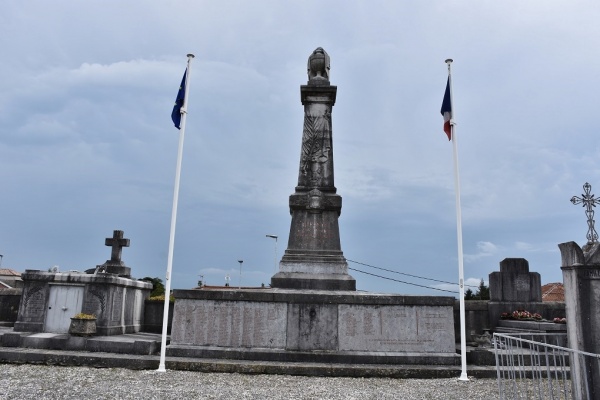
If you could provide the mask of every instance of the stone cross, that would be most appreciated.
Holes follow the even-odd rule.
[[[121,230],[114,230],[112,238],[105,238],[105,246],[112,246],[111,257],[111,263],[121,264],[121,260],[122,248],[125,247],[129,247],[130,243],[129,239],[123,239],[124,232]]]
[[[581,197],[573,196],[570,201],[575,205],[582,203],[586,209],[585,213],[588,219],[588,232],[586,236],[588,240],[588,243],[594,243],[598,241],[598,235],[594,227],[594,211],[593,207],[600,203],[600,199],[596,199],[593,194],[590,194],[591,190],[591,185],[587,182],[583,185],[584,193]]]

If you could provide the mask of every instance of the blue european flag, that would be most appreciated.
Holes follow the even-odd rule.
[[[186,67],[179,89],[172,112],[171,117],[175,127],[178,129],[181,129],[181,109],[184,104],[187,69]]]

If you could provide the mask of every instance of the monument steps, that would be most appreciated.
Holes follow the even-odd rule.
[[[166,370],[180,370],[210,373],[271,374],[307,376],[338,377],[359,377],[363,378],[372,377],[402,379],[425,379],[458,378],[461,372],[460,366],[454,365],[439,366],[427,365],[340,364],[336,363],[306,363],[257,361],[239,360],[205,359],[182,357],[166,357]],[[159,355],[139,355],[93,352],[49,350],[21,348],[12,348],[0,347],[0,363],[26,364],[38,364],[62,366],[84,366],[98,368],[123,368],[141,370],[158,370],[159,360]],[[468,376],[476,378],[496,378],[496,373],[495,367],[487,366],[470,366],[468,370]]]
[[[253,361],[294,362],[309,362],[314,364],[333,363],[356,364],[369,364],[436,365],[458,365],[460,361],[457,354],[439,353],[429,353],[425,354],[417,352],[412,353],[408,352],[382,352],[354,351],[329,351],[325,350],[319,351],[291,351],[283,352],[279,349],[250,348],[246,349],[211,346],[191,346],[170,344],[167,349],[168,356],[181,357],[223,359],[229,359]]]
[[[0,333],[0,363],[37,364],[68,366],[84,366],[98,368],[119,368],[153,370],[159,368],[160,334],[142,333],[107,336],[77,337],[64,334],[15,332],[10,328],[1,328]],[[407,378],[431,379],[436,378],[457,378],[461,372],[460,366],[454,363],[449,365],[422,365],[409,361],[397,364],[371,363],[358,363],[267,361],[169,356],[166,360],[166,369],[205,372],[241,373],[246,374],[280,374],[309,376]],[[494,365],[473,365],[469,364],[468,375],[478,378],[496,378],[496,371]],[[25,347],[26,342],[30,347]]]
[[[15,332],[11,329],[3,329],[0,333],[0,349],[13,348],[21,348],[34,349],[76,351],[99,352],[107,352],[117,354],[150,355],[155,354],[160,351],[160,344],[161,340],[160,335],[148,333],[140,333],[109,336],[98,336],[82,337],[56,333],[37,333]]]

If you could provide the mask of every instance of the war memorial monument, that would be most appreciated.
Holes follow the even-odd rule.
[[[301,101],[304,107],[304,122],[301,146],[298,183],[289,199],[291,222],[288,246],[279,264],[279,271],[271,278],[271,289],[226,288],[222,289],[174,290],[175,301],[171,340],[166,353],[173,356],[258,360],[357,363],[431,364],[446,365],[457,364],[453,315],[454,297],[412,296],[357,292],[355,279],[348,274],[348,267],[341,248],[338,220],[342,210],[342,198],[337,192],[334,181],[332,110],[336,100],[337,87],[330,84],[330,57],[322,48],[317,48],[308,59],[308,82],[300,88]]]

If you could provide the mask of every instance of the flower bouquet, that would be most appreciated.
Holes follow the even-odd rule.
[[[510,320],[533,321],[544,321],[543,317],[538,313],[532,313],[528,311],[524,310],[516,310],[511,313],[505,312],[501,313],[500,317],[501,319]]]

